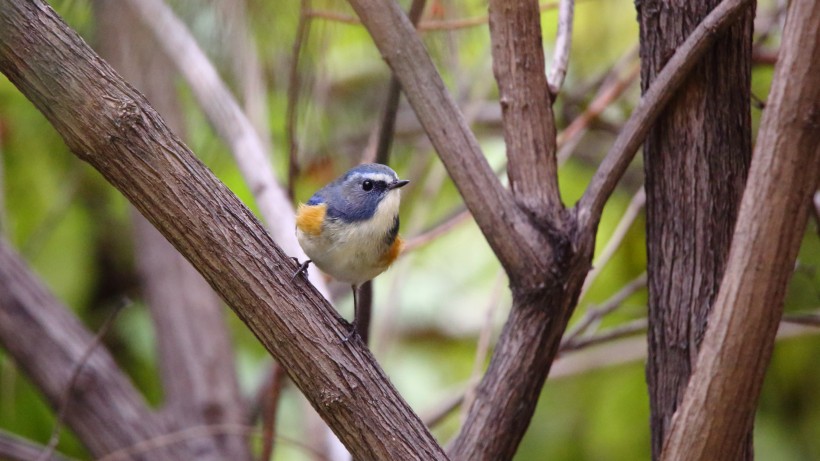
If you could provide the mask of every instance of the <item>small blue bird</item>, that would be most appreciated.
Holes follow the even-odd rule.
[[[408,180],[400,180],[395,172],[385,165],[372,163],[356,166],[314,194],[307,203],[299,205],[296,216],[296,233],[299,244],[310,259],[301,266],[297,274],[304,272],[311,261],[335,279],[352,285],[354,297],[354,309],[358,318],[357,292],[359,286],[385,271],[396,260],[404,244],[399,234],[399,220],[400,188],[408,184]]]

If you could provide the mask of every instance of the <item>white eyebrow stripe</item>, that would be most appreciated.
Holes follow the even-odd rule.
[[[371,173],[358,173],[353,176],[353,178],[360,178],[369,179],[373,181],[382,181],[386,183],[391,183],[396,180],[392,176],[382,173]]]

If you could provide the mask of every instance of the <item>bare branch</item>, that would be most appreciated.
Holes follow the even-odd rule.
[[[388,93],[382,115],[382,121],[378,129],[378,141],[376,149],[375,162],[377,163],[388,164],[392,143],[394,136],[396,118],[399,104],[401,87],[399,82],[395,75],[391,75],[389,84]],[[424,10],[426,4],[426,0],[413,0],[408,13],[408,18],[415,27],[418,23]]]
[[[657,76],[639,104],[633,112],[596,172],[588,187],[576,206],[576,210],[581,226],[590,231],[596,228],[605,204],[639,147],[643,142],[652,124],[676,90],[683,82],[687,74],[714,42],[722,30],[736,20],[749,5],[754,3],[750,0],[723,0],[697,27],[675,53]]]
[[[285,371],[278,363],[274,363],[271,374],[271,378],[263,387],[264,396],[262,399],[263,404],[261,409],[263,441],[260,457],[260,461],[266,461],[271,459],[274,447],[274,442],[277,433],[276,428],[277,416],[280,398],[284,382],[286,378]]]
[[[51,458],[58,443],[61,429],[69,407],[71,394],[82,369],[86,364],[94,351],[101,343],[103,338],[107,333],[117,316],[117,315],[126,304],[131,302],[126,300],[122,305],[116,307],[109,315],[76,363],[73,364],[73,369],[66,386],[61,394],[57,407],[58,408],[57,415],[49,440],[43,451],[37,456],[37,461],[45,461]]]
[[[788,314],[784,315],[782,322],[786,322],[801,325],[811,326],[816,327],[820,327],[820,312],[816,311],[813,313],[796,313]]]
[[[573,327],[565,333],[563,343],[567,343],[573,341],[585,332],[592,324],[621,306],[624,300],[642,288],[646,287],[647,281],[647,276],[645,272],[627,284],[608,300],[603,303],[598,307],[589,309],[584,315]]]
[[[555,221],[559,211],[563,209],[558,188],[556,157],[556,134],[547,79],[544,73],[545,64],[537,2],[532,0],[491,0],[489,6],[493,64],[493,69],[498,85],[508,163],[507,167],[510,185],[517,202],[539,219]]]
[[[572,36],[574,12],[574,0],[561,0],[560,4],[558,20],[558,27],[552,65],[548,78],[550,92],[554,101],[560,90],[563,84],[567,70],[572,40]]]
[[[629,88],[638,76],[640,68],[636,63],[631,70],[626,76],[614,79],[609,83],[604,82],[604,84],[598,91],[595,97],[583,112],[579,115],[563,130],[558,134],[557,143],[559,147],[558,160],[559,164],[563,164],[568,158],[571,153],[571,149],[565,149],[566,145],[579,138],[587,129],[591,123],[595,120],[615,101]]]
[[[51,8],[37,0],[25,2],[0,2],[0,70],[40,109],[65,140],[71,151],[96,168],[107,180],[120,190],[201,272],[276,359],[287,369],[291,378],[354,455],[363,458],[444,460],[446,456],[423,424],[397,392],[361,341],[343,341],[349,331],[326,300],[307,282],[290,280],[298,265],[280,249],[246,207],[176,138],[139,93],[126,83],[58,18]],[[55,60],[72,71],[51,73]]]
[[[649,321],[645,318],[640,318],[627,323],[610,328],[600,333],[589,335],[581,336],[569,341],[562,342],[561,351],[563,353],[588,347],[595,345],[600,344],[645,332]]]
[[[792,2],[789,7],[780,56],[776,67],[767,107],[764,112],[723,280],[711,314],[697,361],[682,401],[673,418],[661,455],[661,460],[737,459],[736,449],[741,446],[751,425],[782,313],[785,292],[807,221],[811,197],[817,189],[820,166],[820,81],[816,78],[820,71],[820,2]]]
[[[37,459],[40,454],[44,452],[45,447],[30,441],[6,432],[0,429],[0,459],[11,461],[29,461]],[[52,449],[48,458],[44,458],[50,461],[69,461],[69,458],[54,453]]]
[[[404,254],[415,250],[430,243],[439,237],[454,229],[461,224],[465,223],[472,217],[468,210],[462,208],[447,216],[427,230],[407,240],[403,253]]]
[[[165,423],[148,409],[138,392],[121,372],[104,347],[89,347],[97,342],[88,331],[46,289],[5,241],[0,241],[0,343],[55,408],[65,407],[66,389],[71,389],[72,411],[64,412],[65,422],[84,443],[93,455],[101,456],[111,451],[158,435],[170,429]],[[153,452],[151,459],[190,459],[194,456],[187,446],[177,446],[174,450]],[[6,44],[4,7],[0,7],[0,22],[4,27],[0,33],[0,51]],[[3,61],[0,57],[0,69]]]

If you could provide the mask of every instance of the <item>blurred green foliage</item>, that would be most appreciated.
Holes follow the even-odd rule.
[[[5,78],[0,76],[0,153],[2,157],[1,230],[60,300],[94,330],[125,297],[133,300],[105,341],[151,405],[162,405],[151,320],[142,303],[133,267],[130,206],[95,171],[72,156],[50,125]],[[495,339],[510,306],[502,271],[475,224],[468,221],[403,258],[376,282],[374,350],[396,386],[418,412],[425,415],[465,389],[475,367],[476,338],[489,319]],[[315,18],[301,56],[296,138],[302,170],[294,189],[297,200],[303,200],[324,183],[358,162],[381,115],[389,72],[362,26]],[[622,356],[604,345],[597,348],[612,364],[549,380],[516,460],[629,460],[649,458],[649,413],[642,361]],[[817,367],[820,337],[814,333],[778,343],[765,385],[754,433],[758,459],[797,460],[820,459],[820,372]],[[487,27],[425,32],[424,39],[448,86],[473,123],[488,160],[498,172],[504,170],[504,147],[497,119],[496,89],[492,76]],[[592,97],[591,83],[637,43],[635,8],[628,0],[580,0],[577,7],[571,63],[563,95],[556,104],[556,121],[562,129]],[[402,103],[391,164],[413,183],[406,191],[402,214],[404,236],[415,237],[459,209],[461,200],[407,106]],[[269,91],[267,98],[274,149],[272,161],[280,179],[286,180],[288,141],[285,132],[289,66],[299,12],[298,2],[247,1],[248,18]],[[49,438],[53,414],[27,380],[0,350],[0,428],[43,443]],[[613,128],[623,122],[639,95],[634,83],[624,98],[609,108],[579,143],[576,155],[559,169],[561,190],[568,206],[577,201],[614,136]],[[253,199],[226,148],[213,132],[183,83],[179,82],[180,96],[186,111],[187,144],[253,210]],[[604,301],[645,270],[643,217],[637,218],[621,246],[577,308],[576,317]],[[226,26],[205,1],[181,0],[172,3],[234,88],[229,66],[232,51],[225,44]],[[820,244],[814,223],[809,226],[787,297],[787,312],[815,310],[820,306]],[[252,396],[270,365],[269,357],[240,321],[229,314],[242,392]],[[291,386],[285,390],[279,415],[281,431],[276,460],[308,459],[299,444],[317,436],[303,432],[305,402]],[[640,158],[604,211],[597,246],[601,251],[641,182]],[[53,5],[92,45],[97,40],[93,8],[87,0],[53,1]],[[427,19],[473,18],[486,14],[486,5],[479,1],[429,0]],[[645,316],[646,292],[641,290],[602,323],[604,328]],[[456,410],[433,430],[443,444],[456,433],[461,415]],[[772,75],[770,66],[755,67],[754,94],[764,100]],[[542,15],[548,64],[555,34],[556,12],[548,9]],[[67,429],[58,447],[62,453],[84,459],[89,456]],[[343,1],[313,1],[314,10],[353,14]],[[350,300],[342,296],[337,303],[342,314],[350,316]],[[772,14],[771,2],[760,2],[760,14]],[[559,362],[574,360],[572,353],[560,356]],[[777,45],[776,33],[766,44]]]

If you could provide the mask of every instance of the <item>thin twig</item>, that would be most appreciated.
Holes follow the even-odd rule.
[[[287,191],[289,197],[293,200],[296,177],[299,173],[298,153],[299,149],[296,132],[298,105],[301,83],[299,68],[299,63],[303,44],[307,41],[310,30],[310,17],[307,13],[310,9],[311,0],[301,0],[299,21],[297,26],[296,35],[292,48],[288,83],[286,117],[286,135],[289,147],[289,161]]]
[[[449,232],[461,224],[466,222],[471,218],[471,214],[463,204],[458,209],[447,216],[440,221],[421,233],[411,238],[406,241],[403,254],[413,251],[432,242],[437,238]]]
[[[463,405],[465,393],[464,392],[460,392],[455,395],[448,398],[444,401],[437,405],[434,409],[430,410],[423,414],[422,419],[427,427],[432,428],[440,423],[450,414]]]
[[[563,353],[615,340],[645,332],[649,321],[645,318],[641,318],[606,330],[600,333],[592,335],[578,337],[570,341],[562,342],[558,352]]]
[[[262,407],[262,449],[260,455],[260,461],[267,461],[272,458],[274,446],[274,442],[277,434],[276,429],[276,417],[283,385],[286,375],[284,368],[278,362],[274,362],[270,379],[265,389]]]
[[[608,83],[605,82],[598,92],[593,100],[582,113],[575,118],[557,137],[557,143],[561,150],[558,155],[558,162],[563,163],[568,158],[571,151],[565,152],[563,148],[565,144],[576,138],[585,131],[592,121],[596,120],[602,113],[628,89],[637,78],[640,68],[636,61],[627,75],[621,78],[617,78]]]
[[[11,461],[29,461],[33,459],[37,459],[43,449],[41,445],[13,434],[0,430],[0,459]],[[49,457],[49,461],[73,461],[73,458],[69,458],[61,454],[54,453]]]
[[[634,195],[612,234],[605,247],[593,262],[593,269],[588,273],[578,300],[582,300],[600,273],[623,242],[627,233],[643,208],[646,202],[645,188],[642,186]]]
[[[138,455],[149,452],[158,448],[181,443],[191,439],[212,437],[222,435],[237,435],[255,437],[262,437],[262,432],[253,427],[239,424],[222,424],[206,425],[191,427],[158,436],[112,452],[102,457],[97,461],[113,461],[128,460]],[[301,449],[309,453],[317,459],[325,459],[323,455],[311,447],[299,441],[279,435],[277,439]]]
[[[597,227],[604,205],[643,141],[656,118],[702,55],[706,52],[719,36],[722,30],[739,17],[752,0],[722,0],[696,28],[678,49],[658,75],[624,126],[615,142],[600,165],[584,194],[576,206],[580,224],[590,232]]]
[[[68,410],[72,390],[82,369],[91,356],[91,355],[101,343],[103,338],[110,328],[119,313],[126,307],[131,304],[130,300],[124,298],[123,302],[116,304],[114,309],[101,326],[91,342],[75,364],[67,384],[59,398],[57,416],[48,442],[44,449],[40,454],[36,461],[45,461],[49,459],[53,456],[56,446],[59,442],[61,429]]]
[[[558,18],[558,24],[555,47],[553,54],[553,59],[552,66],[548,75],[548,83],[553,102],[560,91],[567,71],[572,40],[573,21],[574,13],[574,0],[560,0],[560,4]]]
[[[596,308],[591,308],[587,310],[582,318],[569,330],[565,334],[562,343],[567,343],[574,340],[585,332],[596,321],[620,307],[624,300],[639,290],[645,287],[647,283],[647,274],[643,273],[623,287],[613,296]]]
[[[815,327],[820,327],[820,311],[816,310],[814,312],[804,313],[797,313],[787,314],[783,316],[782,322]]]
[[[388,92],[382,117],[382,121],[378,129],[378,140],[375,158],[375,163],[389,164],[390,151],[394,137],[396,118],[400,100],[401,87],[399,82],[395,75],[391,75]],[[408,13],[408,17],[413,25],[417,26],[426,5],[426,0],[413,0]]]

